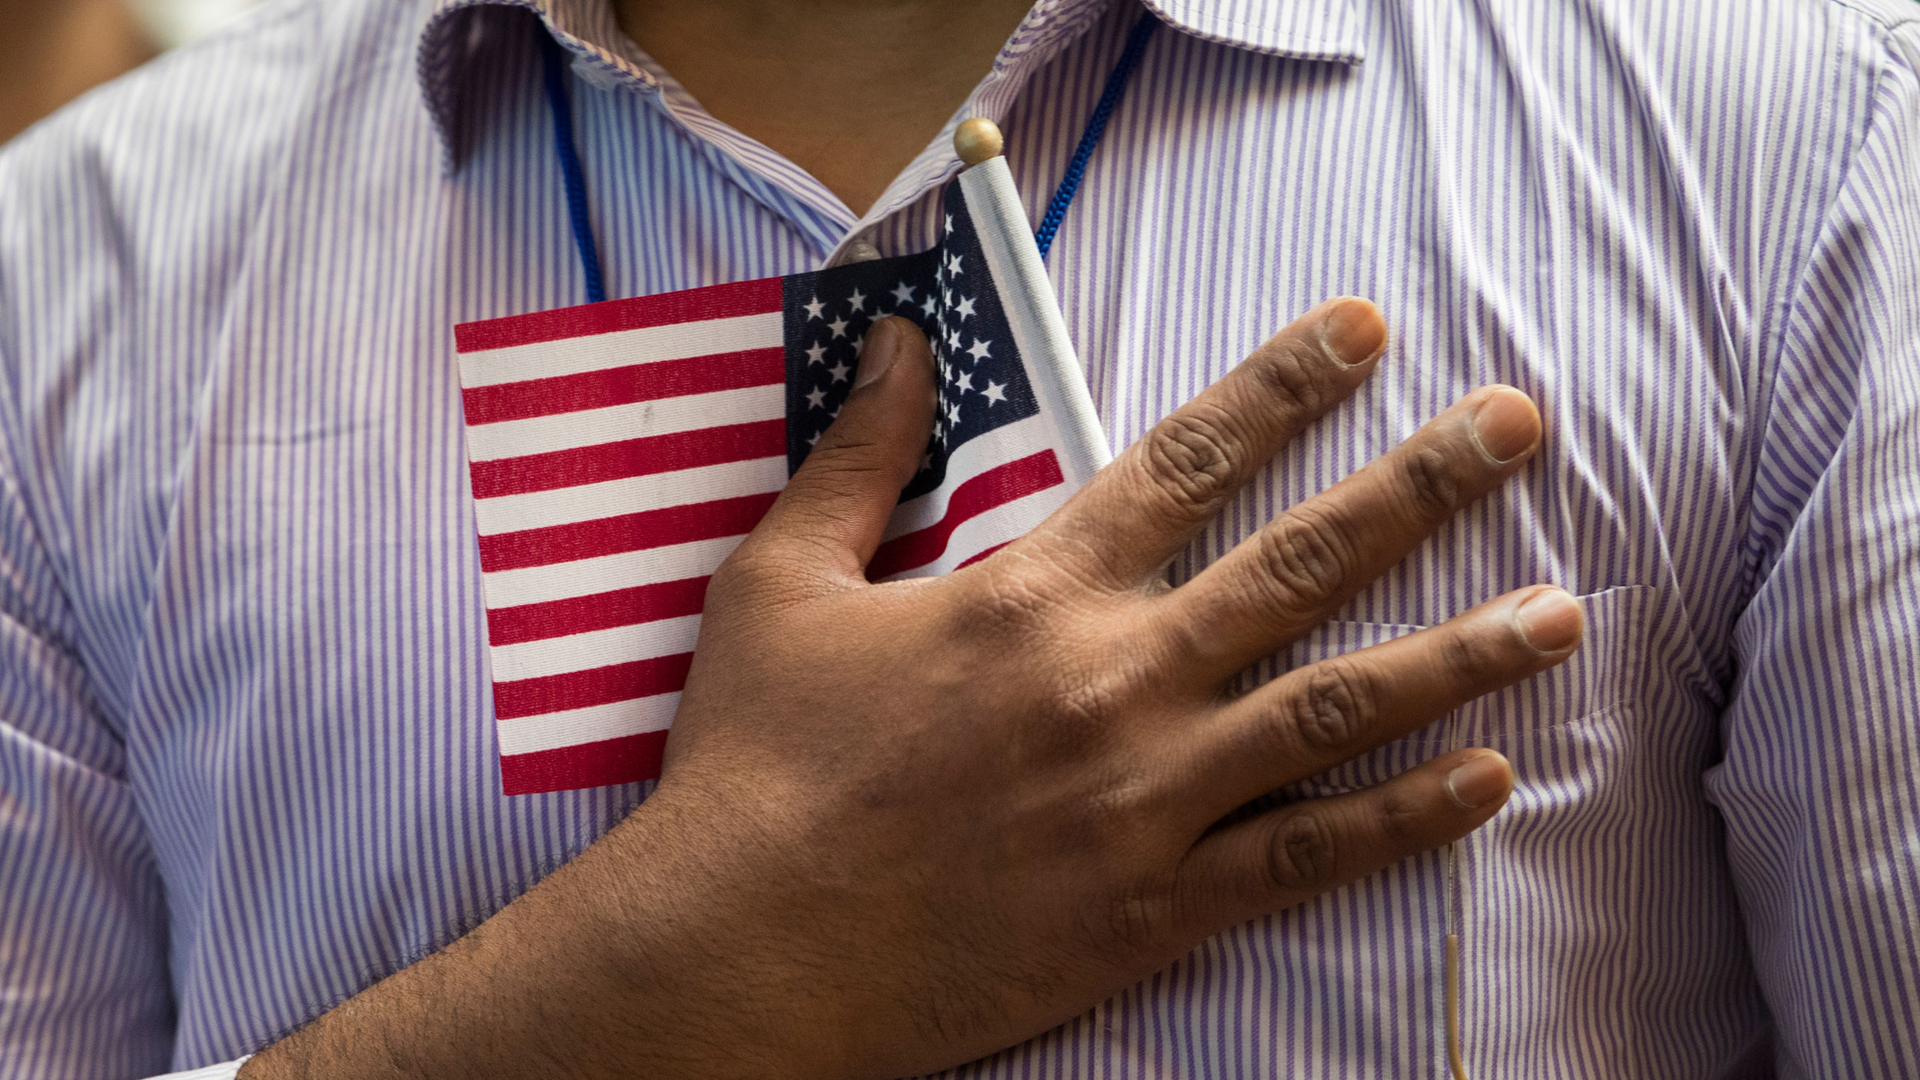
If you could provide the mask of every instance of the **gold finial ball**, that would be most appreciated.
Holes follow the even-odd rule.
[[[970,167],[1002,154],[1003,140],[1001,132],[991,120],[975,117],[959,124],[954,135],[954,145],[959,158]]]

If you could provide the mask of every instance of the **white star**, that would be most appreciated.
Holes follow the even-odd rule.
[[[959,317],[963,319],[974,314],[974,300],[970,297],[963,297],[959,303],[954,309]]]
[[[960,423],[960,404],[956,401],[950,407],[948,413],[951,423],[956,425]]]
[[[826,391],[822,389],[816,389],[805,395],[811,407],[824,408],[824,400],[826,396]]]
[[[961,262],[960,256],[956,253],[949,256],[948,263],[948,269],[950,273],[957,276],[962,273]]]
[[[983,340],[978,340],[966,351],[977,361],[975,362],[989,358],[989,346],[987,341]]]
[[[960,336],[957,329],[953,329],[948,331],[947,337],[948,347],[956,351],[960,349]]]
[[[809,365],[824,363],[823,357],[826,350],[825,346],[821,345],[816,345],[805,350],[808,357]]]
[[[808,437],[807,441],[810,446],[816,445],[822,433],[816,433]]]
[[[851,369],[843,362],[838,362],[833,367],[828,369],[828,373],[832,376],[832,381],[836,383],[846,381],[847,374]]]
[[[824,305],[818,301],[817,296],[804,306],[809,315],[809,320],[821,318]]]
[[[933,316],[937,310],[938,306],[936,298],[930,294],[923,302],[921,306],[926,315]]]
[[[945,217],[945,232],[950,235],[953,231],[953,223],[951,214],[947,214]]]
[[[956,371],[955,385],[962,392],[973,390],[972,380],[973,376],[969,374],[961,374]]]
[[[985,390],[981,391],[991,406],[1005,400],[1005,385],[990,380]]]
[[[844,337],[848,321],[844,319],[837,318],[827,324],[834,338]]]
[[[914,289],[904,282],[900,282],[892,292],[897,305],[904,306],[911,303]]]
[[[956,308],[953,291],[949,290],[945,290],[943,297],[943,302],[950,311]]]
[[[850,301],[853,312],[862,312],[867,298],[863,293],[856,289],[850,296]]]

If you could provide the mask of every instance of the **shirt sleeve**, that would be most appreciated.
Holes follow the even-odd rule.
[[[1872,86],[1871,122],[1858,137],[1787,318],[1752,494],[1754,592],[1734,631],[1739,673],[1722,725],[1724,757],[1706,776],[1708,794],[1721,809],[1752,955],[1774,1022],[1773,1052],[1780,1077],[1858,1080],[1920,1077],[1920,821],[1920,77],[1920,22],[1882,33],[1887,63]]]
[[[96,702],[75,642],[76,624],[46,538],[23,499],[17,377],[0,332],[0,1080],[100,1080],[150,1076],[170,1067],[174,1018],[166,964],[166,924],[163,891],[126,770],[125,745]]]

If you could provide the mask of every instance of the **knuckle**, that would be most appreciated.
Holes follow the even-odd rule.
[[[1444,519],[1456,511],[1462,502],[1462,486],[1448,455],[1436,448],[1428,447],[1407,454],[1400,465],[1402,485],[1412,508],[1419,518],[1427,520]]]
[[[709,603],[739,591],[752,589],[757,581],[766,576],[768,559],[764,554],[761,546],[750,540],[741,544],[723,560],[710,579],[708,587]]]
[[[1143,461],[1145,477],[1178,507],[1188,513],[1204,510],[1231,491],[1234,472],[1234,441],[1223,418],[1200,408],[1189,408],[1173,414],[1149,431],[1144,443]]]
[[[1096,945],[1124,953],[1137,950],[1142,946],[1159,942],[1165,936],[1165,929],[1171,920],[1170,904],[1167,897],[1158,893],[1149,893],[1143,890],[1114,896],[1105,906],[1105,926],[1095,927]]]
[[[805,560],[796,560],[783,551],[780,545],[761,542],[748,542],[741,545],[724,560],[711,577],[707,587],[704,607],[707,612],[724,611],[751,603],[761,603],[772,597],[789,595],[793,590],[802,586],[808,576]]]
[[[1065,741],[1077,752],[1084,752],[1104,744],[1114,731],[1131,695],[1121,679],[1099,672],[1083,672],[1061,678],[1047,701],[1045,724],[1054,741]]]
[[[1064,762],[1097,763],[1097,767],[1109,774],[1102,799],[1109,810],[1101,819],[1116,822],[1133,819],[1133,815],[1116,812],[1146,798],[1152,787],[1115,763],[1126,754],[1128,735],[1137,725],[1128,722],[1143,702],[1148,676],[1130,664],[1056,662],[1042,674],[1034,724],[1023,726],[1026,754],[1032,763],[1049,765]],[[1122,776],[1109,772],[1118,767]]]
[[[1382,791],[1375,813],[1377,828],[1393,851],[1412,851],[1422,849],[1427,845],[1422,838],[1433,818],[1431,808],[1410,795],[1390,785]]]
[[[1028,575],[1011,572],[1002,564],[981,563],[980,587],[970,590],[961,615],[963,640],[993,640],[1008,636],[1019,638],[1043,632],[1058,605],[1056,600],[1037,587]]]
[[[874,474],[889,474],[893,471],[887,457],[887,449],[863,433],[844,424],[837,424],[807,455],[802,467],[807,469],[806,488],[816,502],[843,498],[859,491]]]
[[[1333,831],[1317,812],[1301,812],[1291,816],[1278,829],[1268,849],[1266,873],[1271,887],[1280,892],[1323,890],[1335,881],[1337,872],[1337,850]]]
[[[1484,678],[1509,666],[1504,658],[1510,653],[1513,641],[1499,640],[1474,628],[1462,628],[1444,634],[1440,643],[1440,660],[1446,672],[1458,679],[1473,681]]]
[[[1317,335],[1311,335],[1310,340],[1289,336],[1272,342],[1255,354],[1255,362],[1248,367],[1261,394],[1283,409],[1304,415],[1317,415],[1331,403],[1331,390],[1327,380],[1327,374],[1341,366]]]
[[[1314,668],[1303,694],[1296,722],[1300,742],[1307,751],[1316,755],[1333,755],[1345,752],[1364,741],[1377,713],[1377,699],[1371,682],[1350,664],[1336,661],[1319,664]]]
[[[1338,526],[1296,509],[1259,535],[1257,551],[1264,578],[1274,590],[1278,601],[1306,609],[1315,607],[1339,591],[1348,578],[1353,559],[1352,546]]]

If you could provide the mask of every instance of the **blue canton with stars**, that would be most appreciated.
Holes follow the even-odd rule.
[[[783,282],[789,471],[796,470],[839,411],[854,381],[861,339],[874,320],[891,314],[913,319],[925,333],[936,359],[940,385],[939,410],[921,470],[902,493],[902,502],[936,489],[945,478],[948,453],[967,441],[1039,411],[957,182],[945,191],[941,242],[929,251],[789,276]]]

